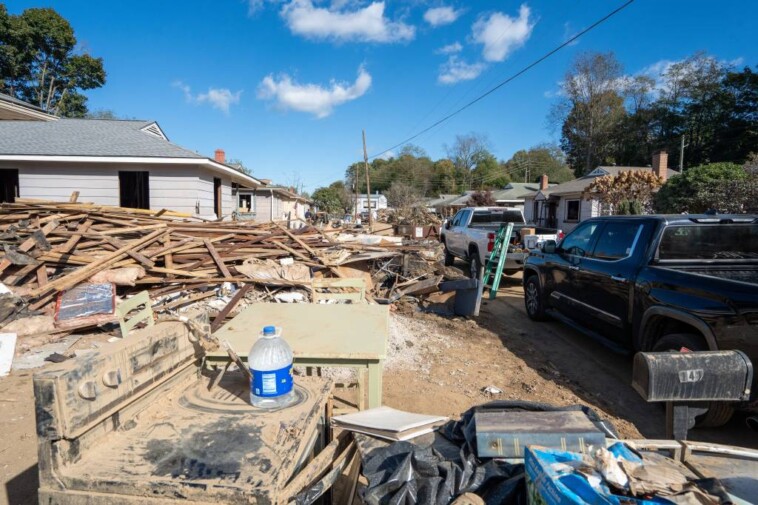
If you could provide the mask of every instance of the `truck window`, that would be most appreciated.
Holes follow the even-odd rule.
[[[560,245],[561,250],[565,254],[584,257],[587,253],[592,244],[595,235],[599,227],[600,223],[596,222],[587,222],[580,225],[564,238]]]
[[[495,209],[497,210],[476,211],[474,212],[471,224],[488,224],[493,223],[497,224],[504,223],[524,223],[523,217],[520,211],[504,210]]]
[[[463,213],[463,211],[459,211],[454,217],[452,220],[451,226],[454,227],[459,225],[461,220],[461,217]]]
[[[631,255],[635,246],[640,233],[642,229],[642,225],[638,223],[622,222],[609,222],[604,227],[599,236],[597,244],[592,255],[593,258],[601,260],[611,261],[625,258]]]
[[[751,224],[677,225],[672,225],[665,229],[659,245],[658,259],[662,261],[669,260],[758,260],[758,224]]]

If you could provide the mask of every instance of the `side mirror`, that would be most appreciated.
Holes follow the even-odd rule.
[[[542,245],[541,249],[543,253],[548,254],[552,254],[556,253],[557,248],[557,244],[555,240],[546,240]]]
[[[445,229],[450,229],[452,225],[450,220],[446,220],[444,225]]]

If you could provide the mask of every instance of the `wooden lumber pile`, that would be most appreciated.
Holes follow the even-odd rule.
[[[0,294],[0,328],[12,323],[23,328],[34,318],[41,318],[41,328],[25,333],[24,347],[29,348],[62,338],[69,334],[85,332],[103,324],[101,316],[83,317],[62,322],[53,319],[60,293],[86,283],[114,282],[118,299],[125,299],[147,290],[154,313],[169,312],[194,307],[210,313],[212,332],[244,305],[261,301],[279,301],[279,296],[298,295],[300,301],[312,299],[312,277],[365,278],[365,297],[368,302],[391,303],[400,299],[435,292],[444,272],[439,271],[439,245],[407,244],[375,237],[368,241],[335,231],[323,231],[312,226],[291,230],[277,222],[212,221],[164,210],[155,211],[70,202],[55,202],[18,199],[15,203],[0,205],[0,281],[13,294]],[[275,277],[269,273],[288,269],[300,275]]]

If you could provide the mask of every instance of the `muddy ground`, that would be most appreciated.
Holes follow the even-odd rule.
[[[391,317],[390,356],[384,369],[384,403],[400,409],[445,415],[455,418],[471,407],[493,399],[517,399],[565,405],[580,403],[589,406],[614,423],[621,435],[628,438],[662,438],[664,434],[664,412],[660,406],[645,404],[631,387],[631,356],[619,354],[557,322],[533,323],[525,315],[520,278],[505,279],[496,300],[485,301],[479,318],[472,320],[442,317],[413,310],[410,305],[399,304]],[[0,503],[36,504],[37,473],[31,372],[15,372],[0,380],[0,448]],[[690,439],[758,448],[758,438],[744,426],[744,415],[737,415],[726,428],[690,431]],[[503,391],[494,395],[482,391],[489,385]],[[85,339],[79,346],[89,345]]]

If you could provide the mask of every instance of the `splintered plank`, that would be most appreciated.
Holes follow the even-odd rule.
[[[205,238],[204,243],[213,260],[224,277],[232,277],[230,272],[219,255],[217,251],[211,242]]]
[[[61,246],[54,248],[54,251],[64,253],[68,253],[76,246],[83,236],[89,229],[92,225],[93,221],[88,219],[79,225],[74,235],[68,239],[66,243]]]
[[[136,251],[127,250],[126,253],[131,257],[140,263],[148,268],[152,268],[155,266],[155,262]],[[105,241],[117,248],[122,248],[127,245],[122,241],[111,237],[106,237]]]

